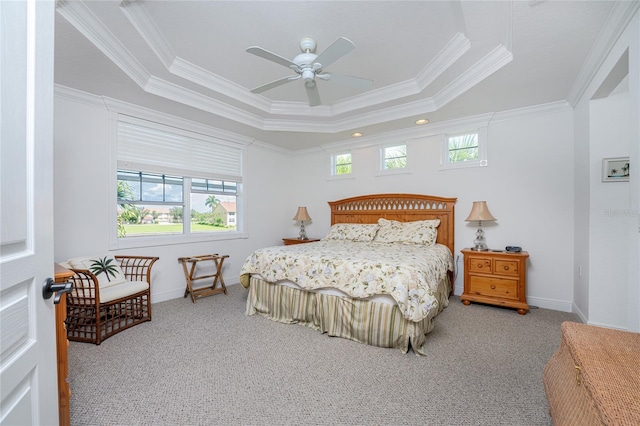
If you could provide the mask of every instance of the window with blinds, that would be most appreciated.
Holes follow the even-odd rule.
[[[238,199],[242,186],[242,173],[243,147],[238,144],[209,136],[128,116],[119,115],[117,123],[117,189],[118,239],[166,237],[180,235],[187,236],[208,234],[213,237],[237,233],[242,213],[238,207]]]
[[[194,177],[242,182],[242,148],[233,143],[199,134],[130,117],[124,116],[118,123],[118,169],[137,170],[153,173],[159,173],[190,177]]]

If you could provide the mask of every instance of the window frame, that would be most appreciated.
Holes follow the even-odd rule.
[[[335,180],[350,179],[355,177],[354,172],[354,158],[352,150],[342,150],[330,154],[330,161],[329,180]],[[351,173],[339,174],[337,172],[337,158],[343,155],[349,155],[351,160]]]
[[[474,167],[485,167],[488,165],[487,152],[487,128],[483,127],[475,130],[469,130],[444,134],[441,146],[441,154],[440,169],[444,170],[465,168]],[[471,161],[451,162],[449,156],[450,152],[449,145],[449,139],[453,137],[457,137],[468,134],[473,134],[477,134],[478,142],[478,159]]]
[[[411,173],[411,152],[409,140],[401,142],[389,143],[381,145],[378,150],[379,153],[378,176],[401,174],[407,174]],[[385,168],[386,160],[386,149],[391,148],[399,147],[401,146],[405,146],[406,152],[406,166],[401,168],[395,168],[389,169]]]
[[[189,220],[183,219],[183,230],[181,234],[174,234],[147,236],[118,237],[117,215],[118,201],[117,190],[118,170],[125,170],[118,167],[118,128],[119,112],[111,111],[109,119],[108,137],[110,144],[110,171],[109,175],[110,189],[108,212],[113,221],[109,229],[109,249],[114,250],[145,247],[164,246],[179,244],[244,239],[248,238],[247,229],[247,215],[243,214],[246,203],[246,193],[242,182],[235,182],[237,186],[236,196],[236,231],[191,233],[191,210],[192,178],[213,180],[209,177],[189,176],[178,175],[170,170],[165,171],[167,176],[183,177],[183,214],[189,211]],[[127,116],[142,120],[150,121],[151,123],[173,121],[168,127],[175,127],[181,131],[216,139],[222,139],[235,145],[240,149],[242,176],[245,176],[245,164],[247,144],[240,141],[229,141],[228,133],[221,137],[216,134],[216,129],[199,126],[192,126],[189,122],[169,117],[152,115],[146,118],[143,114],[134,115],[126,114]],[[152,174],[159,174],[154,171],[137,170],[140,172]],[[219,195],[234,195],[227,193],[219,192]],[[158,127],[167,127],[167,124],[159,124]],[[145,200],[137,203],[144,204]],[[154,202],[145,202],[150,205]],[[227,182],[233,180],[227,178]]]

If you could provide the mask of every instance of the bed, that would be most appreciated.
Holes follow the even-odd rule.
[[[329,202],[331,210],[331,228],[320,242],[263,248],[255,251],[247,258],[240,271],[240,283],[248,289],[246,315],[261,315],[277,322],[301,324],[328,334],[375,346],[400,349],[405,354],[411,348],[416,354],[425,355],[426,335],[433,330],[435,317],[448,305],[448,298],[452,293],[454,238],[454,207],[456,199],[417,194],[373,194]]]

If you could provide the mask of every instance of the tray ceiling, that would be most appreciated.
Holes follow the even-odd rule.
[[[428,1],[138,1],[58,1],[56,23],[55,82],[60,85],[178,115],[288,149],[304,149],[348,139],[355,129],[369,136],[412,128],[416,118],[429,118],[430,126],[471,116],[572,100],[579,75],[617,3],[606,1],[571,2],[555,1],[490,2]],[[246,52],[247,47],[256,45],[291,60],[300,52],[299,43],[303,37],[315,38],[319,54],[339,37],[346,37],[356,45],[354,50],[327,67],[327,71],[374,80],[371,90],[359,90],[324,81],[317,81],[322,106],[308,107],[303,81],[297,80],[258,95],[250,89],[294,73],[289,69]]]

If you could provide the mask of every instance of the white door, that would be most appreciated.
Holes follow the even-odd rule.
[[[53,59],[55,2],[30,0],[10,1],[0,0],[0,244],[0,425],[39,425],[58,424],[58,402],[53,298],[43,300],[42,285],[46,278],[53,275],[52,161],[53,135]]]

